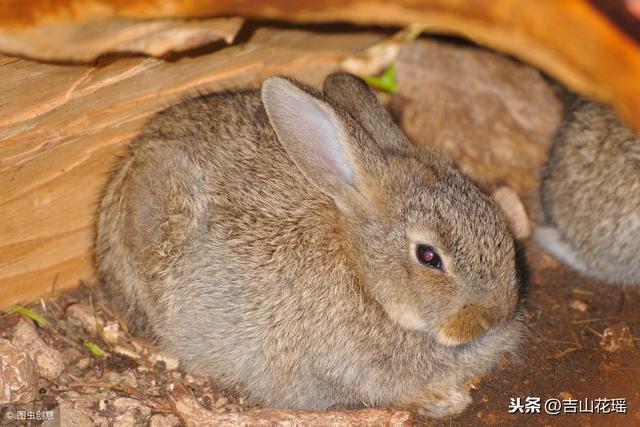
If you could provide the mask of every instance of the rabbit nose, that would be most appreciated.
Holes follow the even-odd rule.
[[[455,313],[447,318],[443,323],[437,335],[437,339],[442,345],[453,346],[469,342],[485,334],[495,323],[494,309],[476,304],[465,304]]]

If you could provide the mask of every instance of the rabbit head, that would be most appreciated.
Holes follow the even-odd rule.
[[[484,336],[494,327],[513,318],[518,304],[518,282],[516,273],[514,244],[506,222],[498,207],[455,167],[447,156],[430,147],[412,145],[363,81],[344,73],[336,73],[326,79],[323,94],[284,77],[270,77],[262,85],[262,99],[270,122],[279,140],[294,163],[313,185],[333,201],[339,216],[340,231],[365,295],[377,302],[395,322],[405,328],[425,332],[442,345],[453,346],[466,343]]]

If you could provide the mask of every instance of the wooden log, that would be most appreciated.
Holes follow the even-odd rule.
[[[204,427],[208,426],[225,427],[249,426],[256,427],[289,426],[343,426],[362,427],[373,426],[406,427],[413,425],[414,416],[411,411],[399,408],[372,408],[352,410],[309,411],[290,409],[255,409],[243,412],[236,412],[219,414],[209,411],[200,405],[184,385],[177,384],[172,391],[172,400],[175,411],[180,417],[186,427]]]
[[[238,17],[195,20],[160,20],[144,21],[120,18],[116,17],[95,22],[78,22],[72,25],[64,23],[47,23],[21,28],[0,28],[0,47],[5,53],[46,60],[86,62],[91,61],[103,54],[116,52],[133,53],[142,53],[151,56],[159,57],[171,52],[182,52],[223,39],[228,45],[232,42],[240,29],[244,20]]]
[[[479,43],[513,55],[544,70],[571,88],[613,105],[621,115],[640,129],[640,25],[637,18],[619,2],[607,2],[603,0],[541,0],[523,3],[519,0],[501,0],[481,2],[474,0],[360,0],[290,1],[282,0],[222,2],[211,0],[165,0],[159,8],[158,2],[150,0],[127,1],[117,0],[52,0],[44,2],[16,0],[0,1],[0,28],[17,31],[28,26],[94,22],[115,17],[150,19],[157,18],[230,16],[243,16],[304,22],[328,22],[343,21],[364,24],[405,25],[418,22],[425,23],[427,32],[461,34]]]
[[[4,101],[0,108],[0,306],[45,294],[55,281],[58,290],[92,278],[91,231],[96,202],[114,158],[150,114],[182,94],[200,86],[211,90],[257,83],[269,73],[284,71],[317,80],[337,65],[340,56],[373,43],[375,36],[368,34],[368,39],[329,33],[307,34],[267,31],[254,33],[249,42],[209,55],[169,63],[151,59],[129,58],[95,67],[83,66],[37,65],[32,62],[0,56],[1,86]],[[10,33],[48,25],[86,25],[111,19],[177,18],[236,15],[310,22],[340,21],[401,25],[417,22],[426,24],[427,31],[466,35],[478,42],[515,55],[542,68],[575,89],[615,104],[621,115],[640,125],[640,64],[638,26],[617,26],[592,5],[603,5],[601,1],[573,0],[561,2],[546,0],[527,3],[526,8],[517,0],[499,0],[492,2],[429,0],[386,2],[379,0],[358,0],[314,2],[267,1],[263,2],[215,2],[211,0],[166,0],[161,8],[151,1],[123,2],[119,0],[53,0],[45,2],[0,1],[0,30]]]
[[[79,280],[91,281],[94,277],[92,254],[94,220],[98,201],[110,170],[130,139],[139,131],[151,114],[188,93],[256,86],[269,74],[290,73],[311,84],[319,85],[326,74],[336,69],[345,56],[380,41],[384,36],[374,33],[322,34],[314,32],[262,28],[255,31],[247,42],[205,55],[187,57],[171,62],[153,58],[126,58],[96,66],[71,66],[35,63],[24,59],[0,57],[0,91],[3,95],[0,113],[0,308],[19,301],[29,301],[49,293],[55,281],[57,290],[75,286]]]

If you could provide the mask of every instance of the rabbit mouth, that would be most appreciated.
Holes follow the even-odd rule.
[[[436,336],[436,340],[441,344],[447,346],[456,346],[474,341],[485,335],[495,324],[493,313],[496,310],[489,308],[474,304],[466,304],[455,313],[444,321]]]

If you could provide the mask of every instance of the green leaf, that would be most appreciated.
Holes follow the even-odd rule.
[[[105,351],[98,345],[92,342],[86,340],[84,341],[83,342],[83,346],[90,350],[94,355],[99,357],[104,355]]]
[[[380,77],[370,76],[364,76],[364,79],[369,85],[388,92],[393,93],[397,92],[396,71],[395,64],[391,63]]]
[[[37,322],[40,327],[44,327],[50,325],[49,321],[38,313],[31,310],[23,306],[19,305],[15,305],[11,307],[11,311],[15,312],[21,315],[31,319]]]

